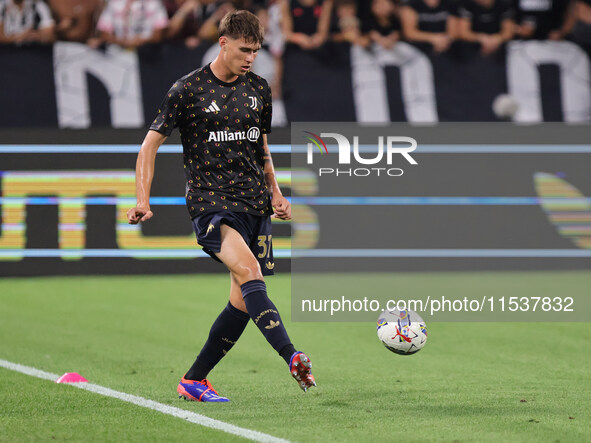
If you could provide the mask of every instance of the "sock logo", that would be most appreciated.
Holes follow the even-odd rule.
[[[276,321],[270,320],[270,324],[266,326],[265,325],[265,329],[272,329],[280,325],[280,321]]]
[[[222,336],[222,341],[227,343],[231,345],[237,344],[236,343],[236,341],[233,341],[227,338],[223,337]]]
[[[262,312],[257,316],[255,320],[254,319],[255,324],[259,324],[258,323],[263,316],[267,314],[272,313],[278,314],[279,313],[275,310],[273,309],[269,309]]]

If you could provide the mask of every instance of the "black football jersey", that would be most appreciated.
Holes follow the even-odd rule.
[[[182,141],[186,182],[186,200],[191,219],[206,211],[225,211],[242,212],[263,216],[272,214],[269,194],[264,178],[264,155],[262,134],[270,133],[272,112],[271,91],[266,81],[256,74],[249,72],[231,83],[224,82],[214,76],[208,65],[177,80],[168,92],[161,105],[157,116],[150,128],[167,136],[178,126]]]
[[[569,0],[515,0],[516,20],[517,24],[528,24],[534,27],[533,39],[547,39],[549,33],[556,29],[560,29],[564,21],[570,2]]]
[[[389,36],[393,32],[401,30],[401,25],[398,17],[394,14],[389,17],[389,25],[381,25],[376,18],[372,14],[370,18],[364,24],[363,22],[362,30],[365,34],[373,30],[377,31],[380,35],[385,36]]]
[[[468,19],[471,23],[471,30],[476,33],[495,34],[501,32],[502,22],[506,19],[514,19],[514,14],[511,5],[503,0],[496,0],[490,8],[483,7],[473,0],[465,0],[459,8],[459,16]]]
[[[403,4],[409,6],[417,12],[418,18],[417,28],[421,31],[425,32],[442,33],[446,32],[448,16],[452,15],[452,0],[440,0],[436,6],[432,7],[428,5],[422,0],[409,0]]]

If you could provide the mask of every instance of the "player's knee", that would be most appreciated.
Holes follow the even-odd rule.
[[[256,280],[264,280],[260,266],[256,260],[252,262],[243,264],[236,269],[232,272],[233,276],[239,285],[241,285],[249,281]]]

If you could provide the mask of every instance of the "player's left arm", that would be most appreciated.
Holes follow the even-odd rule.
[[[272,199],[272,205],[276,216],[283,220],[291,220],[291,204],[282,194],[277,181],[269,147],[267,141],[267,135],[263,133],[264,165],[264,175],[266,184],[271,193]]]

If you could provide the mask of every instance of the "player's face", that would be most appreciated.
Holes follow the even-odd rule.
[[[227,37],[222,37],[220,41],[224,55],[224,59],[226,67],[233,75],[244,75],[251,69],[257,54],[261,46],[257,43],[253,43],[247,42],[243,39],[234,39]]]

